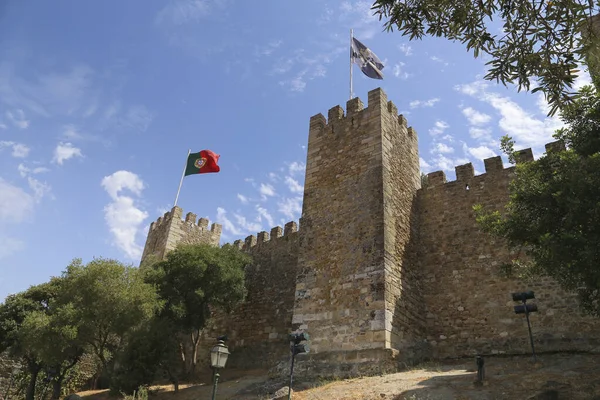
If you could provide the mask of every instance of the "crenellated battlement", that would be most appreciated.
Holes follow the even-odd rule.
[[[159,229],[172,221],[174,217],[179,219],[180,221],[196,227],[206,232],[218,233],[222,233],[222,225],[214,222],[208,229],[209,223],[209,219],[203,218],[197,219],[197,215],[195,213],[189,212],[182,219],[183,211],[180,207],[176,206],[171,209],[172,210],[166,212],[154,222],[151,223],[149,230],[152,231],[156,229]]]
[[[291,221],[284,225],[284,228],[278,226],[274,227],[270,230],[270,234],[266,231],[262,231],[254,235],[247,236],[243,241],[241,239],[234,241],[233,245],[239,249],[244,251],[248,251],[255,246],[267,243],[278,243],[282,239],[287,239],[289,238],[298,232],[298,223]]]
[[[183,219],[183,209],[175,205],[170,211],[166,212],[150,225],[145,247],[142,257],[142,261],[151,254],[162,260],[167,252],[174,249],[178,244],[199,243],[205,243],[213,245],[219,245],[222,229],[222,225],[217,223],[212,223],[209,229],[209,220],[205,218],[198,219],[196,214],[188,212]]]
[[[336,133],[335,128],[336,125],[349,121],[352,125],[359,124],[361,120],[365,120],[386,113],[397,121],[399,125],[407,129],[410,135],[414,135],[413,127],[408,127],[406,118],[402,115],[398,115],[398,108],[393,102],[387,100],[387,96],[381,88],[377,88],[368,92],[368,100],[366,109],[361,99],[357,97],[346,101],[346,112],[339,104],[329,109],[327,118],[321,113],[315,115],[310,118],[310,133]]]
[[[456,181],[447,181],[445,171],[436,171],[427,174],[427,189],[440,186],[446,184],[453,184],[457,182],[467,182],[475,178],[492,177],[502,177],[499,179],[504,179],[506,175],[514,171],[514,165],[505,169],[501,156],[495,156],[483,160],[485,169],[485,173],[475,176],[473,164],[469,163],[455,167]],[[529,162],[534,160],[533,152],[531,148],[526,148],[515,152],[515,163],[518,164]],[[561,141],[556,141],[545,144],[546,153],[557,151],[561,151],[565,150],[565,144]]]

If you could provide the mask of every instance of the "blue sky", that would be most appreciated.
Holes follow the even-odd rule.
[[[369,1],[341,1],[305,0],[301,2],[212,0],[44,1],[4,0],[0,6],[0,238],[0,299],[59,274],[73,258],[107,257],[138,265],[148,225],[172,206],[188,149],[211,149],[220,155],[221,172],[185,178],[178,205],[224,225],[223,242],[230,242],[300,217],[309,117],[347,101],[349,81],[349,29],[385,63],[384,81],[368,79],[355,66],[354,93],[366,103],[367,91],[381,86],[417,131],[423,172],[445,170],[450,180],[454,178],[454,166],[472,161],[478,174],[483,172],[482,159],[498,154],[498,138],[511,133],[520,148],[532,147],[537,158],[561,122],[547,118],[544,98],[483,81],[485,59],[475,59],[461,46],[440,38],[411,42],[400,34],[382,32],[382,22],[371,15]],[[586,74],[577,85],[590,82]]]

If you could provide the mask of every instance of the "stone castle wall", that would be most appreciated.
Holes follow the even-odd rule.
[[[232,354],[228,366],[248,368],[279,366],[285,373],[289,356],[287,335],[294,330],[306,330],[311,336],[311,353],[298,359],[297,369],[327,376],[346,376],[384,372],[422,359],[470,356],[477,354],[526,353],[530,351],[524,316],[514,314],[511,292],[534,290],[540,311],[531,316],[537,351],[576,350],[600,350],[600,323],[579,313],[575,296],[561,291],[553,280],[542,277],[531,283],[502,277],[499,266],[511,258],[506,246],[478,230],[472,206],[480,203],[490,210],[501,210],[508,200],[510,182],[515,168],[504,168],[500,156],[484,160],[486,173],[475,177],[472,164],[456,167],[456,181],[447,183],[443,171],[428,173],[427,186],[421,189],[417,135],[379,88],[370,92],[367,107],[357,98],[347,102],[345,115],[340,105],[329,110],[327,120],[321,113],[310,118],[304,198],[300,229],[293,222],[233,243],[254,257],[254,263],[245,270],[249,297],[229,315],[216,310],[204,334],[199,356],[207,364],[209,351],[217,336],[227,333]],[[182,210],[176,206],[150,227],[142,262],[153,257],[160,259],[180,243],[219,243],[221,226],[214,223],[208,230],[208,221],[189,212],[182,221]],[[524,149],[518,155],[518,163],[534,159],[531,149]]]
[[[228,363],[229,367],[247,368],[270,367],[288,355],[289,351],[288,335],[290,331],[294,301],[294,288],[298,271],[298,256],[299,236],[296,222],[288,222],[283,230],[279,227],[272,228],[271,233],[263,232],[247,237],[244,242],[236,240],[235,245],[253,257],[253,264],[246,268],[246,285],[248,292],[246,300],[229,315],[216,311],[203,333],[200,357],[208,362],[209,358],[208,352],[218,336],[228,334],[228,346],[232,354]]]
[[[440,171],[428,174],[428,186],[419,191],[420,223],[419,257],[422,271],[422,299],[426,307],[426,334],[423,338],[429,347],[433,358],[457,357],[479,354],[517,354],[530,352],[528,332],[524,315],[514,315],[511,293],[533,290],[537,299],[527,301],[538,303],[539,311],[530,315],[537,351],[588,350],[600,351],[600,319],[580,315],[575,295],[563,292],[551,278],[537,278],[531,282],[504,277],[500,269],[501,264],[511,260],[511,255],[504,243],[497,241],[480,231],[475,220],[472,205],[481,204],[489,211],[502,210],[509,199],[509,182],[514,174],[515,167],[504,168],[500,156],[484,160],[485,173],[476,177],[471,163],[456,168],[456,181],[446,182],[444,173]],[[531,149],[521,150],[517,162],[533,161]],[[551,150],[556,144],[549,144],[546,151]]]
[[[296,281],[299,237],[297,224],[293,221],[287,223],[284,228],[274,227],[269,233],[264,231],[247,237],[244,241],[236,240],[233,245],[252,256],[254,263],[245,269],[246,286],[248,293],[245,302],[228,314],[215,309],[209,323],[203,332],[198,354],[201,365],[208,366],[209,352],[217,337],[227,333],[228,339],[227,343],[232,354],[228,362],[229,367],[253,368],[271,366],[289,353],[287,337],[290,331],[295,294],[294,289]],[[174,249],[180,244],[204,243],[214,245],[220,244],[221,225],[215,223],[208,229],[209,221],[201,217],[196,224],[197,216],[190,212],[182,220],[183,210],[179,207],[174,207],[155,222],[151,224],[141,263],[157,261],[164,258],[167,252]]]

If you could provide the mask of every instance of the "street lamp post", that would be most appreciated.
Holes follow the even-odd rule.
[[[229,354],[228,348],[225,344],[226,336],[220,336],[216,345],[212,348],[211,353],[211,366],[213,370],[213,387],[212,400],[216,400],[216,395],[218,380],[220,376],[217,370],[224,368]]]

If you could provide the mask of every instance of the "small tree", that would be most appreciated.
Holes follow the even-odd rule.
[[[153,316],[160,305],[156,292],[152,286],[143,281],[143,276],[137,268],[125,265],[116,260],[97,258],[85,265],[79,259],[75,259],[66,269],[63,274],[64,282],[64,289],[61,293],[60,303],[70,306],[73,313],[73,318],[79,322],[77,327],[81,340],[90,346],[92,351],[100,361],[105,371],[110,372],[110,362],[114,355],[122,349],[128,335],[140,327]]]
[[[29,345],[31,343],[28,330],[23,328],[25,321],[30,320],[36,316],[50,313],[54,308],[55,300],[59,289],[56,281],[33,286],[21,293],[8,296],[0,306],[0,353],[8,350],[9,354],[21,358],[27,370],[29,381],[25,395],[25,400],[34,400],[38,375],[46,365],[36,348]]]
[[[178,372],[169,368],[170,377],[177,390],[179,378],[189,379],[196,368],[198,347],[201,331],[210,317],[211,307],[222,308],[229,311],[245,297],[244,276],[244,267],[251,262],[250,257],[229,244],[220,248],[208,245],[184,245],[167,254],[166,260],[153,265],[152,269],[148,271],[147,281],[156,286],[159,294],[165,305],[159,316],[169,322],[161,326],[173,328],[178,332],[176,345],[171,354],[179,354],[180,367]],[[184,345],[188,339],[191,346]]]
[[[491,65],[485,79],[510,84],[516,81],[519,89],[529,90],[532,78],[536,78],[540,84],[532,92],[543,91],[550,105],[550,115],[554,115],[560,106],[570,104],[575,97],[569,91],[577,77],[579,64],[592,55],[590,49],[600,47],[600,41],[591,24],[591,17],[600,11],[599,2],[584,0],[430,0],[417,1],[377,0],[372,7],[381,19],[387,19],[384,26],[390,32],[396,27],[404,35],[408,35],[410,40],[419,39],[426,35],[445,38],[465,44],[467,50],[473,50],[475,58],[481,53],[490,54],[491,60],[485,65]],[[501,21],[503,30],[499,35],[495,33],[499,27],[492,24],[493,19]]]
[[[555,137],[566,144],[568,150],[549,152],[537,160],[517,165],[515,177],[510,185],[510,200],[503,213],[486,211],[480,204],[475,207],[478,222],[484,230],[505,239],[510,247],[519,250],[519,254],[510,266],[514,273],[527,276],[543,274],[553,277],[564,289],[577,292],[583,309],[590,314],[600,317],[600,122],[600,96],[590,85],[581,90],[581,98],[560,113],[568,127],[557,131]],[[502,147],[510,160],[514,160],[514,143],[510,137],[503,137]]]
[[[44,312],[40,311],[33,311],[26,316],[20,328],[20,335],[23,345],[35,354],[37,358],[47,369],[52,371],[51,383],[52,387],[52,400],[58,400],[62,393],[61,389],[66,376],[79,361],[86,351],[78,330],[78,321],[74,318],[75,314],[71,305],[63,305],[54,303],[52,307]]]

